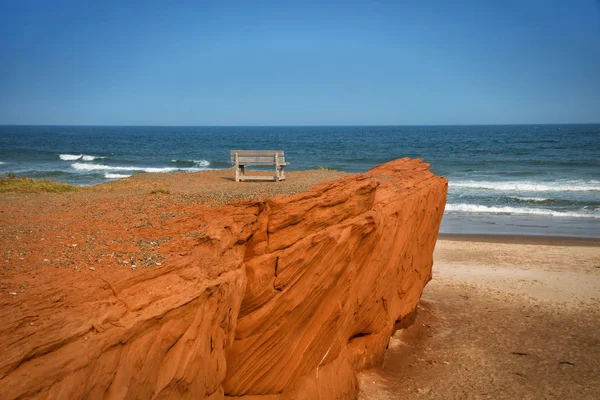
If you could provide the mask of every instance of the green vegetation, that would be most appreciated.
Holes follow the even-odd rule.
[[[337,170],[333,168],[329,168],[324,166],[318,166],[314,169],[321,171],[337,171]]]
[[[150,192],[150,194],[170,194],[170,191],[166,189],[155,189]]]
[[[40,193],[44,192],[53,193],[70,192],[78,189],[74,187],[64,183],[47,180],[40,180],[24,177],[18,177],[12,173],[8,173],[6,176],[0,177],[0,193],[7,193],[11,192],[16,193]]]

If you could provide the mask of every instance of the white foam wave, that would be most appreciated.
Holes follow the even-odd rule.
[[[466,204],[446,204],[445,211],[448,212],[456,212],[486,214],[499,214],[522,215],[532,215],[543,216],[560,217],[583,218],[600,218],[600,214],[596,213],[585,213],[565,211],[558,211],[547,209],[541,209],[521,207],[514,207],[502,206],[502,207],[478,205],[474,204]]]
[[[59,158],[64,161],[77,161],[75,160],[92,161],[98,159],[104,159],[105,157],[96,156],[80,154],[79,155],[67,154],[61,154],[60,153]]]
[[[198,167],[206,167],[210,166],[210,162],[207,160],[202,159],[200,160],[182,160],[172,159],[171,162],[174,163],[191,163]]]
[[[61,160],[66,161],[70,161],[79,160],[83,156],[82,154],[78,155],[66,154],[60,154],[59,157]]]
[[[509,196],[509,198],[510,198],[522,201],[535,202],[547,202],[553,199],[548,198],[538,197],[527,197],[513,196]]]
[[[101,170],[108,171],[136,171],[149,172],[160,173],[177,171],[179,168],[165,167],[161,168],[153,167],[145,167],[123,166],[114,166],[99,164],[93,164],[75,163],[71,165],[74,169],[82,171],[97,171]]]
[[[478,181],[470,181],[454,182],[450,181],[448,185],[452,188],[477,189],[500,191],[538,192],[555,192],[578,191],[600,191],[600,186],[594,181],[565,181],[540,183],[532,182],[514,181],[500,182]]]
[[[110,173],[105,173],[104,175],[106,179],[118,179],[130,177],[131,175],[124,174]]]
[[[5,164],[5,162],[0,161],[0,165]]]

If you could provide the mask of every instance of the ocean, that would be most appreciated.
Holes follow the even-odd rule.
[[[365,171],[374,166],[399,157],[423,158],[432,165],[430,170],[449,179],[449,192],[441,233],[476,233],[519,234],[586,237],[600,237],[600,124],[584,125],[420,126],[294,127],[141,127],[91,126],[0,126],[0,174],[12,173],[38,178],[48,178],[76,185],[90,185],[124,178],[138,173],[151,172],[195,171],[230,168],[229,149],[284,149],[290,165],[288,171],[322,167],[352,172]]]

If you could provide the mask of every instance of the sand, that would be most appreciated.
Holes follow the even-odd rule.
[[[592,239],[546,238],[542,237],[466,236],[441,236],[436,246],[433,277],[423,294],[416,323],[406,330],[397,332],[390,342],[383,369],[365,372],[361,376],[361,399],[435,398],[440,399],[485,398],[525,399],[552,398],[600,398],[600,241]]]

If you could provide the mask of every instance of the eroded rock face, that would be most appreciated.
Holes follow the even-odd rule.
[[[0,384],[3,398],[211,398],[315,399],[353,398],[357,388],[355,372],[379,364],[397,322],[409,316],[416,306],[423,288],[431,277],[432,257],[446,198],[447,180],[433,175],[423,161],[402,159],[379,166],[363,174],[353,175],[314,187],[309,193],[207,209],[170,221],[167,228],[174,238],[159,245],[165,260],[160,267],[145,271],[119,270],[95,271],[77,283],[78,296],[71,299],[70,286],[40,287],[31,309],[37,313],[38,329],[33,331],[22,318],[7,318],[7,328],[0,330],[0,344],[5,351],[0,362]],[[60,309],[54,306],[55,298],[68,305]],[[146,237],[159,234],[148,228]]]

